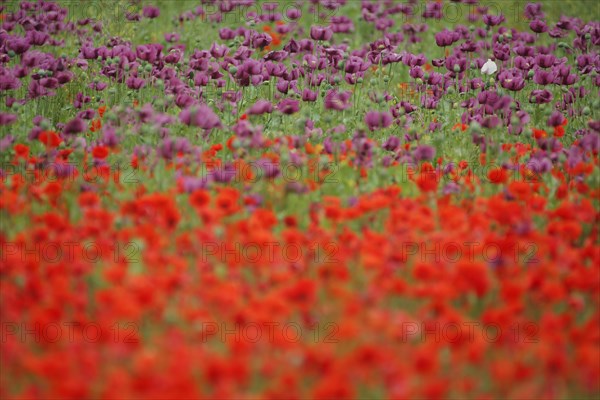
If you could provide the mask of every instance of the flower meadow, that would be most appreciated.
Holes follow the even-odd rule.
[[[593,399],[600,395],[600,116],[600,12],[594,1],[431,1],[347,0],[273,1],[242,0],[120,1],[38,1],[0,2],[0,397],[10,399],[497,399]]]

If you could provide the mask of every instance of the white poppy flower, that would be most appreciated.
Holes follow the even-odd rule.
[[[490,59],[488,59],[481,69],[481,73],[484,74],[490,75],[494,74],[497,70],[498,69],[496,63]]]

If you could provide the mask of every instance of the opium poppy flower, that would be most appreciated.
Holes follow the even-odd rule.
[[[84,132],[86,131],[87,127],[84,121],[80,118],[75,118],[67,123],[63,129],[63,133],[68,135],[72,135]]]
[[[183,110],[179,116],[180,119],[184,124],[198,127],[207,131],[211,131],[212,129],[221,127],[221,122],[218,116],[214,113],[212,109],[206,105],[201,105],[197,106],[192,106]]]
[[[285,98],[277,105],[277,109],[282,113],[288,115],[290,115],[298,112],[300,108],[299,103],[298,101],[290,98]]]
[[[329,28],[327,27],[315,26],[311,26],[310,33],[310,35],[313,40],[320,41],[326,41],[330,40],[333,35],[333,31]]]

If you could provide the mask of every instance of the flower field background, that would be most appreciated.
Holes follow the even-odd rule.
[[[365,0],[253,1],[180,1],[10,1],[0,3],[0,398],[21,399],[230,398],[234,399],[375,398],[406,399],[593,399],[600,395],[600,244],[599,239],[600,151],[600,6],[595,1],[407,1]]]

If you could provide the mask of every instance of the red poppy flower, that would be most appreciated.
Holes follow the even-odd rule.
[[[19,143],[14,146],[15,154],[16,152],[17,157],[24,158],[30,157],[29,156],[29,147],[26,145]]]
[[[103,159],[107,157],[109,153],[109,151],[107,147],[105,146],[97,146],[92,150],[92,154],[94,158],[101,159]]]
[[[488,172],[488,177],[490,181],[491,182],[495,184],[502,184],[507,182],[508,180],[508,175],[507,171],[503,168],[501,167],[497,167],[499,168],[495,168]]]
[[[208,192],[204,190],[197,190],[191,194],[189,199],[190,203],[191,204],[196,208],[200,208],[204,207],[210,203],[210,196]]]
[[[90,131],[93,132],[99,131],[102,127],[102,123],[100,119],[93,119],[90,124]]]
[[[38,140],[50,148],[54,148],[58,146],[62,141],[60,137],[57,132],[51,131],[42,131],[39,136]]]

